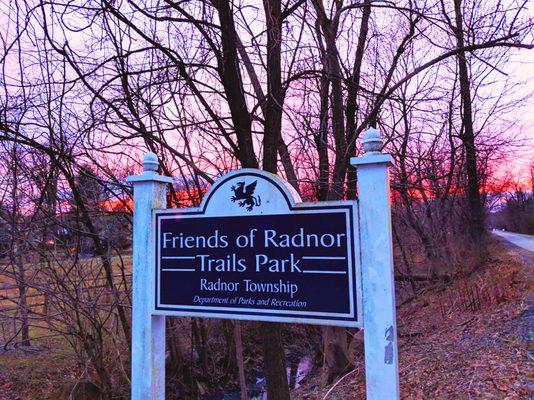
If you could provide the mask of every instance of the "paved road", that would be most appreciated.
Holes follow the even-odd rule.
[[[503,238],[517,246],[530,251],[534,253],[534,236],[532,235],[521,234],[515,233],[496,230],[493,230],[492,233]]]

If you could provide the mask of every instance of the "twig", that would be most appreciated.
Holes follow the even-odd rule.
[[[347,377],[352,374],[358,371],[358,369],[354,369],[346,374],[337,381],[327,392],[322,399],[322,400],[326,400],[328,395],[334,390],[337,385]]]
[[[422,361],[428,358],[426,357],[424,357],[420,359],[411,364],[404,367],[405,368],[400,369],[399,373],[401,373],[411,368]]]

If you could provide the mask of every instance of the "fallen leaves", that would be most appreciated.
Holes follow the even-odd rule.
[[[490,249],[492,257],[483,266],[473,273],[428,291],[418,298],[398,308],[399,363],[402,400],[480,399],[487,400],[523,400],[533,395],[534,381],[533,358],[528,346],[532,346],[532,339],[527,332],[534,324],[532,305],[528,300],[529,290],[532,286],[531,271],[514,256],[495,243]],[[365,398],[363,372],[356,379],[352,378],[339,384],[328,399],[355,400]],[[363,361],[360,356],[356,365],[363,371]],[[477,304],[466,302],[465,298],[476,299]],[[306,399],[305,395],[294,398]]]

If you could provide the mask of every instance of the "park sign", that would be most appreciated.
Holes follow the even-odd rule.
[[[304,203],[291,186],[273,174],[254,169],[243,169],[229,172],[215,181],[198,208],[166,209],[168,184],[172,184],[173,178],[157,174],[159,163],[155,153],[148,153],[143,160],[144,173],[128,178],[134,187],[132,314],[131,399],[136,400],[165,400],[166,316],[207,317],[357,327],[364,328],[366,391],[368,400],[399,399],[398,364],[388,166],[392,163],[391,155],[380,153],[382,142],[377,131],[372,128],[365,132],[363,141],[364,155],[349,160],[357,169],[358,201]]]
[[[198,208],[160,210],[154,211],[155,235],[155,313],[165,315],[209,317],[361,327],[361,302],[358,225],[356,201],[346,201],[303,203],[293,188],[275,175],[255,169],[241,169],[226,174],[215,182]]]

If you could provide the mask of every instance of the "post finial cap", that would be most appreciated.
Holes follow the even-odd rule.
[[[143,168],[145,172],[155,172],[158,170],[159,164],[158,158],[156,154],[152,152],[148,152],[144,157],[142,162]]]
[[[375,128],[372,127],[365,131],[363,138],[362,143],[365,153],[380,153],[382,148],[383,144],[380,134]]]

